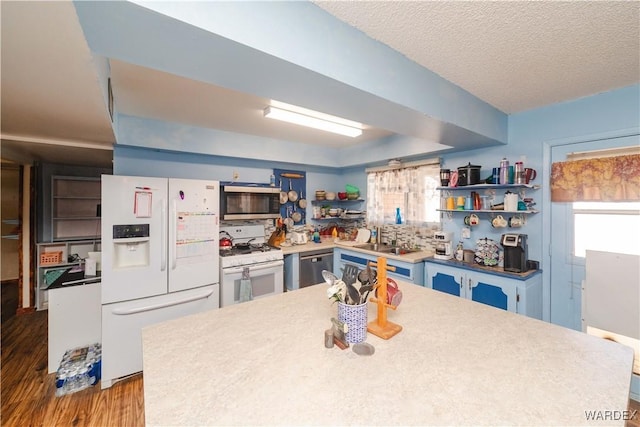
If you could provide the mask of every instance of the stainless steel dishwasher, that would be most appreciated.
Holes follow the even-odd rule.
[[[299,269],[299,287],[301,288],[325,282],[322,273],[323,270],[333,271],[333,251],[330,249],[322,249],[310,252],[304,252],[300,254]]]

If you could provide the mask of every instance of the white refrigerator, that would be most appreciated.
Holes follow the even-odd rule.
[[[102,325],[102,389],[110,387],[116,379],[142,371],[142,353],[141,330],[148,325],[219,307],[219,183],[214,181],[126,176],[102,175],[102,270],[101,281]]]

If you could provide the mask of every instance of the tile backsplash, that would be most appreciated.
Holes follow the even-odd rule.
[[[380,241],[384,244],[391,244],[394,239],[397,245],[407,245],[410,247],[418,247],[424,249],[434,249],[433,236],[434,232],[442,229],[441,224],[437,223],[427,223],[420,225],[398,225],[394,224],[384,225],[380,227],[381,234]],[[254,220],[252,221],[221,221],[221,225],[256,225],[260,224],[265,226],[265,239],[268,239],[275,229],[275,220]],[[327,223],[317,224],[320,229],[334,224],[338,224],[346,229],[348,235],[352,230],[362,227],[366,227],[365,221],[337,221],[334,223]],[[300,231],[304,230],[312,231],[314,226],[310,224],[297,226],[293,230]],[[367,227],[373,229],[375,227]]]

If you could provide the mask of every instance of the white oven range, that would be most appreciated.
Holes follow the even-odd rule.
[[[263,225],[243,225],[239,226],[220,226],[220,237],[231,237],[233,244],[232,249],[220,250],[220,306],[223,307],[239,303],[240,285],[244,269],[248,267],[252,290],[253,299],[259,298],[282,293],[284,288],[283,255],[280,249],[268,246],[265,241],[265,229]]]

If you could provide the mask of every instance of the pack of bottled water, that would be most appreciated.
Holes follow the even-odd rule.
[[[98,342],[89,346],[76,348],[66,351],[56,374],[56,396],[60,396],[73,393],[87,388],[94,385],[100,380],[101,374],[101,346]]]

